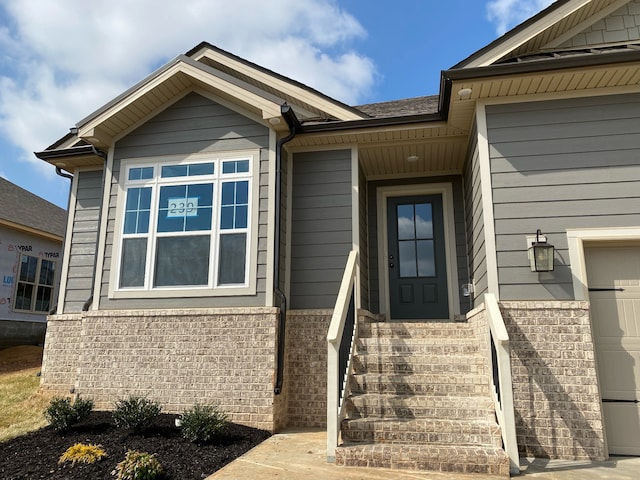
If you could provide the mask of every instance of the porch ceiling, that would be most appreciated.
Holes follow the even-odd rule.
[[[297,149],[305,149],[310,147],[321,148],[358,145],[358,158],[367,178],[396,176],[429,175],[456,172],[461,171],[468,142],[468,133],[470,124],[464,128],[452,127],[445,122],[426,122],[399,126],[349,130],[341,132],[316,133],[311,135],[299,135],[289,145]],[[406,161],[409,156],[419,157],[413,162]]]

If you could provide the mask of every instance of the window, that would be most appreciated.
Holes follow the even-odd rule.
[[[198,161],[166,162],[142,165],[128,164],[124,166],[125,177],[124,186],[125,194],[121,226],[122,240],[120,245],[118,289],[149,291],[171,289],[221,289],[247,286],[251,235],[249,231],[251,221],[252,177],[252,155],[248,158],[208,159]]]
[[[51,311],[54,286],[55,272],[56,262],[28,255],[22,255],[19,268],[14,304],[14,310],[33,312],[47,312]]]

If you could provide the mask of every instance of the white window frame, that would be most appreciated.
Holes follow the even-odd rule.
[[[109,298],[153,298],[254,295],[256,291],[259,191],[259,150],[229,152],[145,158],[122,159],[120,166],[120,177],[118,185],[116,216],[109,288]],[[157,238],[175,236],[202,235],[214,236],[214,240],[210,244],[210,262],[207,285],[165,286],[153,287],[153,279],[155,272],[155,257]],[[158,204],[160,187],[167,185],[203,184],[211,182],[214,186],[212,225],[211,230],[187,232],[157,232]],[[218,285],[219,249],[221,234],[246,233],[245,280],[243,284]],[[247,228],[220,230],[222,184],[228,181],[244,181],[248,181],[248,201]],[[123,234],[127,188],[146,187],[152,187],[149,233],[145,234]],[[123,238],[147,237],[144,286],[140,287],[120,287],[120,281],[123,244]],[[214,174],[182,177],[160,178],[161,166],[198,163],[215,163]],[[249,172],[222,174],[223,161],[249,160]],[[146,166],[154,166],[154,176],[152,180],[128,180],[129,169]]]
[[[48,314],[55,304],[56,299],[56,279],[58,275],[58,262],[50,259],[39,256],[21,253],[17,267],[13,300],[11,307],[14,312],[40,314]],[[41,285],[43,286],[51,288],[51,294],[49,302],[49,309],[43,311],[34,309],[35,301],[37,295],[38,287],[41,286],[39,279],[43,261],[48,261],[54,265],[53,285]],[[31,284],[34,288],[31,298],[29,309],[20,309],[16,307],[18,289],[20,283]],[[22,265],[22,259],[25,257],[35,258],[37,261],[37,266],[35,274],[35,282],[20,281],[20,276]]]

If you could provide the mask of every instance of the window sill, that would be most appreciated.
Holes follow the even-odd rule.
[[[148,290],[121,290],[110,292],[109,299],[132,299],[155,298],[177,298],[200,297],[219,297],[256,295],[256,290],[255,286],[249,286],[247,287],[234,287],[210,289],[209,288],[195,289],[170,289]]]

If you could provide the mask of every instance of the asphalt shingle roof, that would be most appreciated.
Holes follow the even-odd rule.
[[[437,113],[439,104],[439,95],[434,95],[430,96],[424,96],[362,105],[355,107],[359,110],[374,118],[382,118]]]
[[[0,220],[6,221],[51,234],[57,235],[63,237],[65,232],[67,212],[63,209],[12,183],[3,178],[0,178]]]

